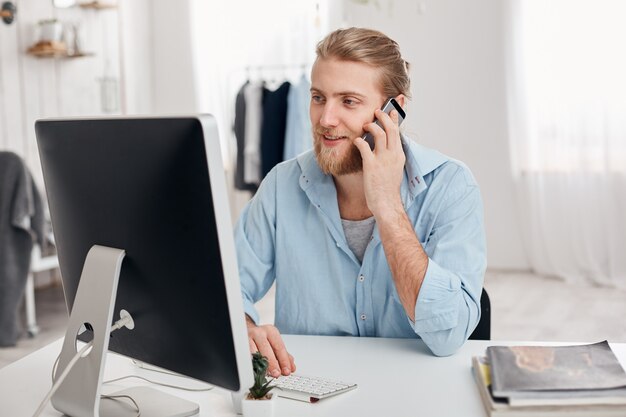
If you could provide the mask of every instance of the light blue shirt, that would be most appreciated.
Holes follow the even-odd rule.
[[[406,155],[405,174],[401,187],[401,195],[405,210],[429,259],[428,267],[416,302],[414,323],[408,318],[399,299],[377,227],[360,263],[348,246],[340,219],[335,185],[331,176],[321,172],[312,150],[276,166],[263,181],[257,193],[244,209],[235,229],[235,239],[245,312],[258,324],[258,315],[254,306],[276,281],[275,325],[284,334],[338,335],[407,338],[421,338],[434,354],[441,356],[453,354],[467,339],[477,325],[480,315],[480,299],[486,263],[486,253],[482,202],[478,186],[469,169],[462,163],[403,138],[403,145]]]

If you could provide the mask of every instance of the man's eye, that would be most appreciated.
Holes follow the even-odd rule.
[[[349,105],[347,106],[352,106],[356,104],[357,104],[356,100],[350,99],[344,99],[344,104]]]
[[[323,102],[323,98],[321,96],[317,95],[313,95],[311,98],[314,103],[321,103]]]

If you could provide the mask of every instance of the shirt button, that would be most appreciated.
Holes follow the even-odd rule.
[[[360,282],[363,282],[365,278],[364,277],[363,275],[360,275],[358,279],[359,279]]]
[[[366,318],[367,318],[365,314],[361,314],[361,317],[360,315],[361,320],[366,320]]]
[[[337,240],[336,245],[338,247],[340,247],[341,246],[339,242]]]

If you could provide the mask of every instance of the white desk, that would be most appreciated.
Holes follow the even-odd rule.
[[[434,357],[420,340],[338,337],[295,336],[285,335],[286,345],[295,358],[299,373],[345,380],[359,384],[356,390],[312,404],[278,398],[276,417],[283,416],[420,416],[481,417],[485,415],[471,372],[471,356],[483,354],[487,345],[510,344],[540,344],[536,342],[524,342],[470,341],[455,355],[444,358]],[[51,386],[51,367],[62,346],[58,341],[0,370],[0,415],[15,417],[30,416]],[[220,389],[199,393],[194,393],[155,386],[152,387],[200,403],[200,416],[235,416],[229,394]],[[108,354],[105,380],[131,374],[140,375],[163,382],[199,387],[197,382],[138,369],[128,359],[115,354]],[[103,393],[109,393],[128,386],[147,385],[143,381],[133,378],[104,386]],[[612,347],[622,365],[626,366],[626,344],[611,343]],[[50,406],[43,415],[59,417],[59,413]]]

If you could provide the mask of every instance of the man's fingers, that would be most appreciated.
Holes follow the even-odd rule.
[[[386,149],[387,147],[387,140],[385,132],[383,128],[376,123],[372,122],[373,123],[368,123],[363,126],[364,130],[371,133],[374,138],[374,148],[373,152],[376,153],[377,150]]]
[[[401,139],[399,127],[399,115],[396,110],[392,110],[390,116],[393,126],[393,137],[388,137],[388,148],[394,150],[402,147],[401,143]]]
[[[400,143],[400,139],[398,121],[398,114],[396,110],[392,110],[389,115],[377,109],[376,116],[384,129],[386,136],[386,147],[392,150],[398,148]]]
[[[259,352],[268,359],[268,372],[271,376],[276,377],[280,376],[281,372],[280,371],[279,364],[277,360],[272,347],[266,337],[263,337],[259,339],[255,339],[255,342],[259,349]]]
[[[293,356],[290,353],[289,355],[290,362],[291,364],[291,368],[292,372],[295,372],[296,370],[295,360]]]
[[[259,349],[256,344],[252,338],[250,336],[249,338],[249,342],[250,352],[253,354],[260,350]]]
[[[281,374],[288,375],[295,371],[295,364],[292,356],[287,351],[279,331],[273,326],[267,325],[248,329],[250,349],[252,353],[258,351],[268,359],[268,373],[274,377],[279,377]]]
[[[280,335],[277,330],[273,330],[268,332],[268,338],[269,342],[273,349],[279,364],[281,373],[284,375],[288,375],[292,372],[291,367],[291,362],[287,351]]]
[[[370,158],[374,155],[368,143],[361,137],[356,137],[353,141],[354,146],[356,146],[360,153],[362,158],[364,161],[368,158]]]

